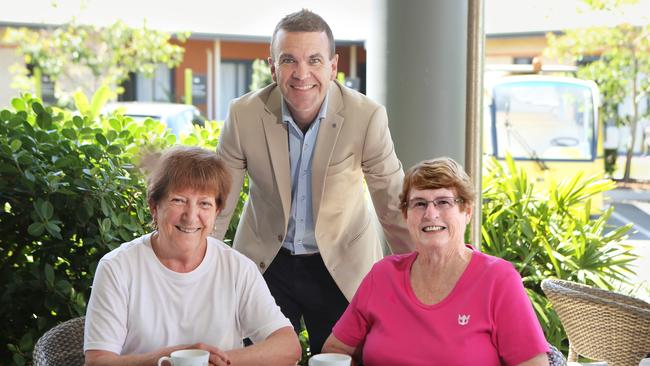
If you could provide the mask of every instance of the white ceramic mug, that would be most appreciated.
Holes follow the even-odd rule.
[[[170,357],[166,356],[162,357],[158,360],[158,366],[162,366],[164,361],[167,361],[170,365],[175,366],[208,366],[210,353],[208,351],[197,349],[188,349],[176,351],[171,353]]]
[[[309,366],[351,366],[351,358],[349,355],[334,353],[323,353],[312,356],[309,360]]]

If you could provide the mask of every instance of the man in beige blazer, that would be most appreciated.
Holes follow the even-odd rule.
[[[234,247],[254,261],[262,272],[276,301],[298,331],[303,316],[309,334],[312,353],[318,353],[336,321],[345,309],[361,281],[373,264],[382,257],[381,237],[373,225],[364,191],[368,189],[385,236],[393,252],[402,253],[411,251],[410,239],[399,209],[399,194],[404,173],[393,147],[385,109],[363,95],[336,82],[337,62],[331,30],[321,17],[306,9],[283,18],[274,31],[269,62],[275,83],[257,91],[246,94],[232,103],[222,131],[217,151],[232,173],[233,188],[216,222],[215,237],[223,238],[239,196],[244,177],[248,173],[250,191],[234,240]]]

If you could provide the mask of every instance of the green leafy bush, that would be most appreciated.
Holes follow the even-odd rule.
[[[254,91],[262,88],[272,83],[273,82],[270,67],[265,59],[255,59],[252,64],[252,78],[251,83],[249,86],[249,91]]]
[[[18,366],[29,362],[34,343],[46,330],[62,321],[84,314],[96,265],[103,255],[121,244],[149,231],[150,216],[146,203],[145,177],[137,165],[144,152],[159,150],[176,143],[177,139],[160,122],[149,119],[141,123],[120,115],[93,119],[90,115],[80,116],[58,108],[44,107],[39,100],[26,96],[12,100],[13,109],[0,111],[0,276],[3,286],[0,295],[0,339],[4,340],[0,350],[0,360],[12,360]],[[182,138],[181,143],[216,148],[220,123],[208,121],[205,128],[197,128],[188,136]],[[231,239],[234,229],[227,234]]]
[[[614,187],[613,181],[583,178],[580,172],[571,179],[557,183],[551,182],[546,192],[536,191],[523,170],[516,167],[514,162],[509,156],[502,165],[494,157],[487,166],[487,172],[483,175],[482,238],[482,250],[487,253],[510,261],[518,270],[549,342],[566,350],[568,345],[565,334],[557,316],[552,310],[540,287],[541,280],[550,277],[569,280],[608,289],[612,280],[623,281],[630,272],[628,265],[635,258],[627,252],[631,249],[621,244],[632,224],[617,228],[608,228],[606,224],[614,208],[609,208],[598,218],[590,218],[590,198]]]

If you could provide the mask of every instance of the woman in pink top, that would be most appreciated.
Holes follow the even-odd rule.
[[[449,158],[440,158],[419,163],[406,174],[400,199],[403,215],[417,248],[412,254],[390,256],[377,263],[364,279],[348,308],[333,329],[323,348],[323,352],[346,353],[367,366],[382,365],[521,365],[529,366],[548,365],[548,346],[518,273],[511,264],[501,259],[480,253],[464,242],[465,229],[471,218],[475,197],[470,179],[459,164]]]

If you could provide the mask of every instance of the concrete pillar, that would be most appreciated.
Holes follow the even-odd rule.
[[[467,1],[451,0],[412,0],[406,1],[376,0],[373,8],[375,21],[367,43],[367,90],[370,97],[386,106],[397,154],[406,169],[421,160],[442,156],[450,156],[464,165],[465,159],[465,137],[467,32],[468,6]]]
[[[351,78],[355,78],[358,76],[357,73],[357,46],[355,45],[351,45],[350,48],[350,73],[349,77]]]
[[[213,119],[217,119],[220,113],[219,106],[219,99],[221,95],[222,91],[222,82],[220,77],[221,67],[221,44],[220,39],[215,39],[213,45],[213,54],[212,61],[213,63],[212,70],[214,74],[213,79],[213,89],[215,92],[211,101],[214,105],[213,112]]]

